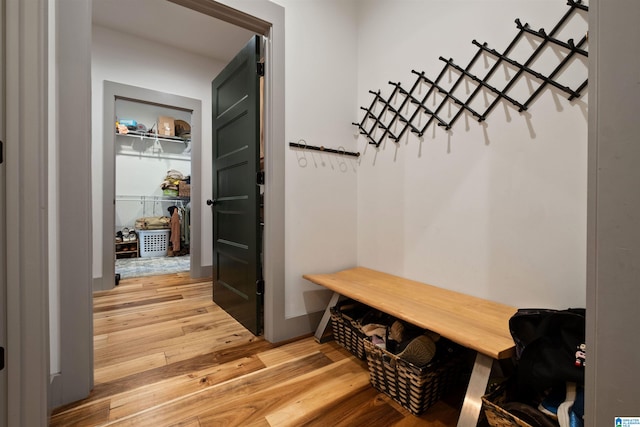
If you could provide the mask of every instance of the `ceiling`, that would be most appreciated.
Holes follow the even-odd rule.
[[[179,49],[225,62],[229,62],[235,55],[249,40],[254,33],[236,26],[164,0],[92,0],[92,16],[93,24],[109,28],[113,30],[171,46]]]

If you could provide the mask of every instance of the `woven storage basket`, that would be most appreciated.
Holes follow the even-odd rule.
[[[188,184],[184,181],[180,181],[178,185],[178,196],[181,197],[190,197],[190,184]]]
[[[482,397],[482,408],[487,419],[488,424],[492,427],[511,427],[515,426],[522,427],[532,427],[530,424],[522,420],[513,414],[510,413],[501,406],[508,402],[506,387],[503,385],[498,387],[493,391]]]
[[[469,378],[470,370],[467,353],[461,349],[441,358],[423,367],[414,365],[396,355],[376,346],[366,339],[364,345],[369,368],[371,384],[380,391],[386,394],[412,413],[419,416],[456,385]]]
[[[343,312],[339,306],[331,307],[331,323],[333,332],[333,336],[336,341],[354,355],[360,359],[364,360],[366,357],[364,347],[365,334],[362,331],[359,323],[351,317],[345,312]]]

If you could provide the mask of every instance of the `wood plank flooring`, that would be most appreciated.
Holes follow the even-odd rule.
[[[94,293],[94,352],[95,386],[88,398],[53,410],[50,426],[394,426],[455,426],[459,413],[460,395],[439,402],[420,417],[414,416],[369,385],[367,365],[333,342],[318,344],[311,336],[276,345],[254,336],[212,302],[212,281],[190,279],[187,272],[167,275],[124,280],[113,290]]]

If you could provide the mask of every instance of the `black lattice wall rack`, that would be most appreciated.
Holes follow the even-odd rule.
[[[365,113],[360,123],[353,123],[367,139],[369,143],[378,147],[387,138],[397,143],[408,131],[421,138],[432,123],[447,130],[451,129],[464,112],[470,113],[478,122],[483,122],[502,99],[516,107],[519,112],[524,112],[547,86],[551,86],[566,94],[569,100],[579,98],[587,85],[587,79],[574,88],[559,83],[556,78],[577,56],[588,57],[587,46],[588,32],[577,43],[572,39],[564,41],[556,38],[565,24],[574,14],[588,12],[588,7],[579,0],[567,0],[568,9],[551,31],[547,33],[544,29],[534,30],[516,18],[515,22],[518,32],[505,50],[501,53],[485,44],[473,39],[472,43],[479,48],[466,67],[459,66],[451,59],[439,58],[445,64],[435,79],[431,80],[422,71],[410,70],[417,77],[409,90],[396,82],[388,82],[393,88],[389,97],[384,97],[380,91],[368,91],[374,96],[369,107],[360,107]],[[544,74],[533,69],[534,63],[549,45],[566,51],[565,55],[558,59],[557,65],[551,72]],[[525,73],[539,81],[538,87],[524,100],[516,100],[509,94],[516,81]],[[536,38],[539,43],[526,61],[520,62],[510,57],[511,52],[526,34]],[[488,82],[501,65],[509,64],[516,71],[503,87],[498,88]],[[484,55],[492,56],[496,60],[482,78],[470,71],[474,64]],[[483,90],[491,92],[493,101],[482,111],[472,108],[472,102]],[[465,80],[473,82],[476,88],[463,98],[457,90]],[[450,70],[459,76],[447,90],[441,83],[443,78]],[[443,118],[442,109],[448,105],[453,105],[457,109],[448,121]],[[427,101],[436,92],[440,95],[439,102],[435,107],[429,108]],[[410,103],[416,107],[408,114],[404,112]],[[425,83],[428,87],[425,94],[420,95],[420,89]]]

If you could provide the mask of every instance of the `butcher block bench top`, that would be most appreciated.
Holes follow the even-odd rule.
[[[344,296],[355,300],[414,325],[433,331],[459,344],[495,359],[504,359],[513,356],[514,343],[509,330],[509,319],[518,310],[514,307],[407,279],[362,267],[357,267],[335,273],[323,274],[305,274],[304,278]]]

